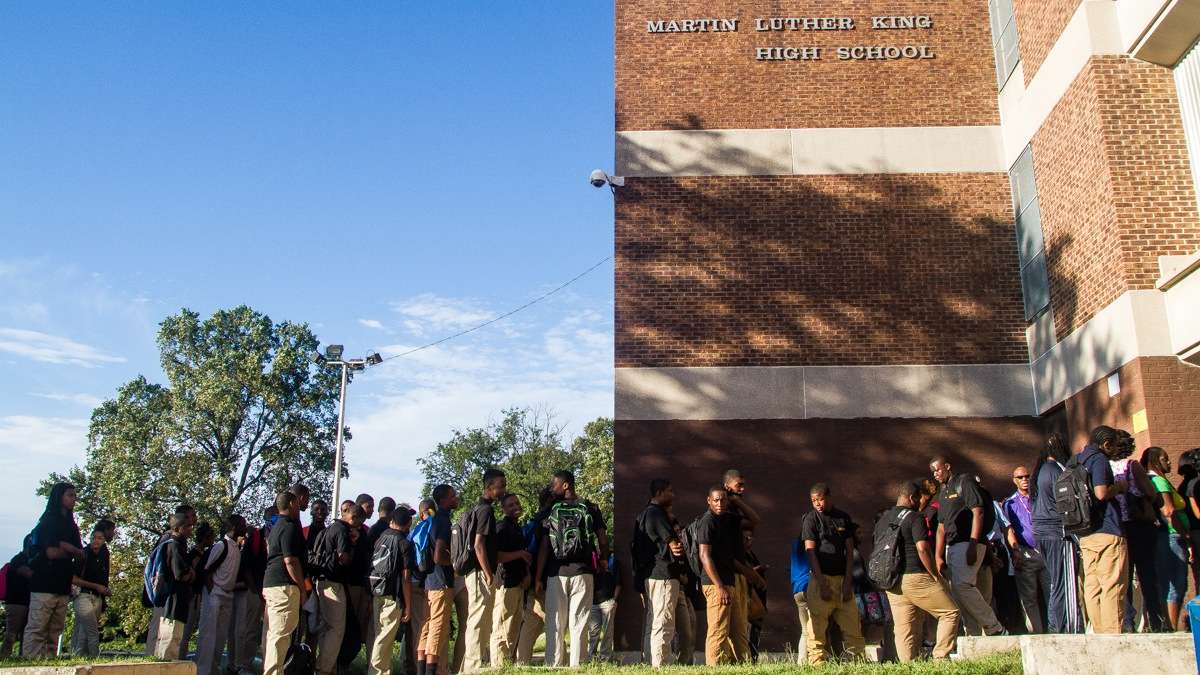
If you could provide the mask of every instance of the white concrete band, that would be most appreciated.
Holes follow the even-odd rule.
[[[1024,364],[987,365],[822,366],[617,368],[615,372],[616,405],[615,412],[617,420],[823,419],[890,418],[999,417],[1031,416],[1035,414],[1028,366]]]
[[[1008,167],[1004,160],[999,126],[967,127],[907,127],[637,131],[618,132],[616,142],[616,174],[634,177],[676,176],[817,175],[837,175],[1006,172]]]
[[[999,98],[1005,170],[1012,165],[1037,132],[1093,55],[1125,54],[1115,3],[1111,0],[1085,0],[1079,6],[1027,86],[1024,74],[1025,63],[1021,62],[1000,91]]]
[[[1158,290],[1137,290],[1126,292],[1111,304],[1098,312],[1084,324],[1033,361],[1031,367],[1038,413],[1043,413],[1139,357],[1175,356],[1164,294]]]

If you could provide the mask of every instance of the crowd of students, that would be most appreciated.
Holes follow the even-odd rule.
[[[315,673],[343,672],[364,647],[370,673],[390,674],[396,643],[407,672],[433,675],[532,662],[534,641],[545,635],[545,664],[576,667],[594,658],[613,660],[613,618],[622,594],[622,573],[599,508],[576,494],[573,474],[560,470],[539,496],[534,516],[522,524],[525,504],[507,489],[505,473],[492,468],[483,474],[481,499],[452,519],[460,499],[455,487],[440,484],[414,509],[385,496],[377,505],[369,494],[341,503],[331,523],[328,505],[299,484],[278,495],[257,528],[235,513],[215,527],[198,522],[194,508],[179,505],[146,561],[143,601],[152,610],[146,653],[165,659],[187,657],[193,636],[198,674],[251,671],[261,650],[264,674],[277,675],[300,650],[311,654]],[[1200,574],[1192,530],[1200,527],[1200,449],[1184,452],[1177,464],[1182,483],[1171,485],[1171,460],[1160,447],[1146,448],[1136,462],[1130,434],[1099,426],[1075,457],[1060,435],[1052,435],[1031,470],[1024,464],[1013,468],[1014,493],[996,501],[972,473],[957,472],[945,456],[930,460],[931,478],[895,482],[876,516],[870,556],[860,556],[859,525],[835,504],[834,490],[816,482],[792,552],[791,583],[801,629],[800,657],[813,663],[865,654],[864,622],[885,625],[885,651],[903,663],[924,656],[949,658],[959,635],[994,635],[1012,632],[1119,632],[1176,630],[1187,622],[1181,610],[1190,572]],[[675,514],[675,489],[665,477],[651,480],[648,503],[634,521],[628,560],[635,593],[644,609],[641,655],[651,665],[691,664],[700,642],[698,612],[705,612],[704,661],[707,665],[757,661],[766,614],[766,567],[754,552],[754,531],[762,522],[739,471],[730,469],[706,494],[706,509],[686,526]],[[23,657],[54,656],[70,605],[75,613],[72,651],[87,657],[99,654],[99,621],[109,589],[109,544],[117,534],[112,520],[97,521],[85,545],[74,518],[75,488],[64,483],[52,487],[44,514],[2,575],[7,621],[0,659],[19,641]],[[1078,485],[1081,515],[1071,511],[1072,480]],[[312,524],[302,528],[299,514],[308,510]],[[451,653],[452,616],[459,630]]]

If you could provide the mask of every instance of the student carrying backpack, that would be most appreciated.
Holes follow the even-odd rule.
[[[900,582],[903,572],[904,554],[901,529],[910,517],[914,516],[912,509],[899,509],[889,522],[877,524],[874,533],[874,545],[867,564],[867,575],[876,588],[885,591],[892,589]]]
[[[560,561],[580,561],[588,559],[595,547],[594,534],[595,525],[591,513],[592,507],[585,500],[557,501],[551,507],[543,524],[549,538],[552,553]]]
[[[144,570],[144,592],[151,607],[164,607],[169,597],[173,594],[176,581],[171,571],[168,556],[168,548],[175,540],[171,538],[167,538],[154,548],[146,563]]]
[[[1061,474],[1054,481],[1054,496],[1056,509],[1062,520],[1064,531],[1069,534],[1082,535],[1091,533],[1096,529],[1092,521],[1091,512],[1093,501],[1093,493],[1087,469],[1079,460],[1079,454],[1068,459]]]

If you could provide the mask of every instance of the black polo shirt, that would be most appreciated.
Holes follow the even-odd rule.
[[[845,512],[831,507],[823,513],[814,510],[805,515],[802,521],[801,537],[805,542],[812,541],[816,543],[816,555],[822,574],[829,576],[844,576],[846,572],[846,557],[848,547],[853,546],[856,539],[857,526]]]
[[[481,498],[473,508],[463,516],[462,523],[465,527],[466,541],[467,546],[473,550],[464,572],[480,569],[477,557],[474,553],[474,543],[476,535],[483,536],[485,553],[489,571],[495,571],[497,566],[497,550],[496,532],[497,526],[492,502]]]
[[[284,563],[284,557],[296,557],[302,564],[306,559],[306,546],[299,521],[287,518],[280,518],[272,528],[267,541],[267,558],[263,581],[263,587],[273,587],[295,585]]]
[[[994,528],[995,508],[972,474],[958,474],[943,485],[939,493],[938,521],[944,525],[946,544],[951,545],[969,541],[971,533],[972,517],[971,509],[978,507],[983,508],[983,518],[981,538],[985,538]]]
[[[108,546],[104,545],[96,552],[90,545],[84,548],[84,560],[79,564],[77,575],[82,579],[88,582],[97,584],[107,587],[109,583],[110,557]],[[82,588],[80,592],[96,593],[90,589]]]
[[[55,547],[63,543],[82,548],[79,530],[73,518],[59,513],[45,513],[39,523],[36,529],[37,546],[42,550],[32,566],[33,574],[29,587],[32,593],[45,593],[59,595],[69,595],[72,578],[75,572],[75,562],[69,555],[51,561],[45,554],[47,548]]]
[[[651,503],[643,510],[638,519],[638,527],[634,537],[640,537],[654,552],[652,566],[645,573],[646,579],[667,580],[679,578],[681,573],[679,560],[671,553],[669,542],[679,538],[665,510],[657,504]]]
[[[507,553],[525,550],[526,544],[522,528],[516,521],[506,517],[499,522],[496,531],[496,545],[498,553]],[[520,586],[529,573],[529,565],[522,559],[518,558],[499,565],[498,574],[504,588],[514,588]]]
[[[741,546],[737,543],[741,538],[739,519],[715,515],[709,510],[701,517],[696,528],[696,545],[710,545],[713,563],[721,585],[733,585],[736,571],[734,562]],[[706,585],[715,585],[701,561],[701,584]]]
[[[431,542],[430,553],[436,560],[437,541],[444,541],[447,552],[449,552],[451,539],[451,519],[449,510],[440,509],[434,514],[429,533]],[[425,578],[425,587],[426,591],[449,589],[453,589],[455,575],[453,567],[449,565],[435,565]]]

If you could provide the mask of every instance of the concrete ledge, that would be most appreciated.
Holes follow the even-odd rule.
[[[997,636],[993,637],[971,636],[958,637],[957,644],[957,652],[951,656],[954,660],[965,659],[975,659],[996,654],[1019,650],[1022,645],[1022,636]]]
[[[1081,635],[1048,635],[1024,636],[1020,638],[1024,675],[1057,675],[1063,673],[1086,673],[1090,675],[1127,675],[1131,673],[1188,673],[1196,671],[1196,658],[1191,635],[1187,633],[1167,633],[1163,634]]]
[[[52,665],[9,668],[0,668],[0,673],[15,675],[196,675],[196,664],[190,661],[150,662],[109,663],[69,666],[56,666]]]

